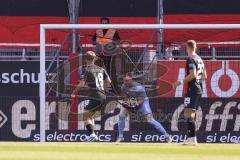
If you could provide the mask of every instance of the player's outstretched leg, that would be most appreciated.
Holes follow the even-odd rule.
[[[155,117],[153,117],[149,102],[150,101],[144,101],[142,105],[140,105],[140,112],[142,112],[144,116],[144,117],[148,123],[154,127],[159,133],[165,135],[166,140],[169,144],[172,140],[171,139],[171,136],[169,135],[161,124],[162,123],[160,123],[153,118]]]
[[[160,122],[156,121],[153,117],[152,114],[148,114],[150,115],[146,115],[145,118],[146,118],[148,123],[154,127],[159,133],[165,135],[166,140],[169,144],[172,140],[171,139],[171,137],[167,132],[163,126],[162,126]]]
[[[125,124],[125,120],[127,115],[127,111],[124,109],[120,112],[119,116],[118,127],[118,137],[116,141],[117,142],[123,142],[124,140],[124,134],[123,136],[124,132]]]

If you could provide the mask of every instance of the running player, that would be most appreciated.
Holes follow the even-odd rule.
[[[185,108],[184,111],[184,115],[187,122],[187,135],[188,137],[183,144],[188,144],[197,145],[196,130],[195,122],[196,120],[196,110],[200,103],[200,101],[202,93],[202,81],[206,79],[207,79],[207,75],[206,71],[205,66],[201,57],[196,54],[197,46],[196,42],[194,40],[191,40],[187,41],[186,46],[188,57],[186,63],[186,67],[187,75],[183,80],[179,80],[174,83],[174,87],[178,86],[178,85],[186,83],[187,85],[187,90],[184,101]]]
[[[111,82],[111,81],[106,71],[102,68],[94,64],[95,62],[96,56],[94,52],[90,51],[88,51],[85,56],[86,66],[86,68],[80,74],[79,83],[76,88],[73,92],[71,96],[71,97],[75,97],[78,93],[81,88],[85,86],[86,83],[88,90],[89,95],[88,93],[89,98],[86,102],[86,105],[84,109],[83,118],[86,128],[88,132],[88,136],[86,137],[85,141],[91,142],[92,141],[98,141],[98,138],[94,131],[94,121],[93,117],[96,111],[100,110],[105,104],[106,98],[105,92],[104,88],[108,86]]]
[[[130,111],[139,111],[144,115],[144,119],[151,125],[156,128],[159,133],[160,134],[165,135],[166,141],[168,142],[172,141],[170,136],[159,122],[154,119],[150,106],[148,98],[146,94],[145,88],[140,84],[136,82],[133,81],[132,75],[133,74],[129,73],[124,77],[124,83],[121,88],[121,92],[123,97],[125,97],[124,101],[129,102],[130,107],[132,108],[125,108],[123,107],[119,115],[118,130],[118,138],[116,142],[120,142],[124,141],[124,136],[123,134],[125,126],[125,120],[128,115]]]

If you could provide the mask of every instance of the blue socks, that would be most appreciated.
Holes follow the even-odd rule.
[[[167,133],[163,126],[157,121],[153,118],[150,118],[147,122],[151,125],[155,127],[155,129],[157,129],[159,133],[164,134],[162,135],[167,135]]]
[[[124,113],[120,113],[119,118],[118,125],[118,129],[119,135],[118,136],[119,138],[123,138],[123,136],[125,125],[125,114]]]

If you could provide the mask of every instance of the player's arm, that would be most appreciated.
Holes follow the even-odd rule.
[[[207,80],[207,72],[205,67],[204,69],[203,76],[203,80]]]
[[[110,77],[106,71],[104,69],[104,88],[108,87],[111,83],[111,81]]]
[[[135,106],[137,106],[143,104],[146,93],[145,92],[145,88],[143,86],[139,86],[136,88],[136,92],[138,93],[138,97],[137,95],[136,100]]]
[[[82,87],[83,88],[85,84],[85,81],[84,80],[80,80],[77,86],[76,87],[73,91],[71,95],[72,98],[73,96],[73,98],[78,94]]]
[[[196,68],[193,62],[189,59],[188,58],[187,63],[189,70],[189,74],[182,80],[177,80],[174,84],[174,88],[181,84],[187,83],[191,81],[195,78],[196,78],[197,74]]]
[[[194,79],[195,77],[196,79],[196,69],[193,69],[189,71],[191,72],[182,80],[179,80],[174,83],[174,87],[175,87],[181,84],[187,83]]]
[[[111,80],[107,78],[107,79],[104,80],[104,88],[108,87],[111,83]]]
[[[71,95],[72,99],[73,98],[78,94],[82,87],[83,88],[85,84],[86,74],[87,76],[87,74],[86,70],[82,68],[81,71],[79,68],[79,81],[77,85],[73,91]]]
[[[125,101],[129,101],[131,97],[130,96],[126,96],[122,99]]]
[[[126,86],[125,88],[124,83],[121,87],[121,93],[120,91],[122,98],[123,96],[123,104],[122,105],[126,107],[127,105],[128,108],[132,108],[134,106],[131,106],[130,101],[131,97],[127,94]]]
[[[193,80],[193,79],[196,78],[196,68],[194,68],[190,70],[190,73],[182,80],[182,83],[187,83]],[[181,81],[181,80],[180,81]],[[181,83],[181,82],[180,83]]]
[[[137,105],[141,105],[144,101],[144,99],[140,97],[138,98],[137,99]]]

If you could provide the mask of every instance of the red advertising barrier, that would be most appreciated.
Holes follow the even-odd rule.
[[[208,75],[208,79],[203,82],[203,97],[240,97],[240,61],[228,60],[209,60],[204,62],[207,70]],[[180,97],[184,96],[186,84],[185,86],[179,86],[175,89],[172,89],[172,87],[166,87],[166,83],[173,84],[176,80],[180,80],[184,78],[186,73],[185,69],[186,61],[159,61],[157,69],[158,69],[158,78],[157,82],[158,86],[158,95],[162,97]]]

